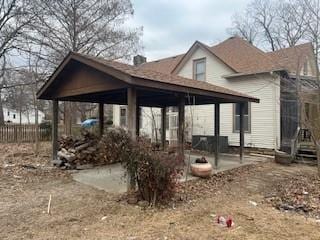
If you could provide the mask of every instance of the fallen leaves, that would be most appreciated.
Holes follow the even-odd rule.
[[[272,203],[273,206],[280,210],[289,211],[294,211],[298,213],[302,214],[306,216],[320,218],[320,178],[313,174],[297,174],[276,184],[275,189],[275,194],[269,197],[266,197],[267,201]]]

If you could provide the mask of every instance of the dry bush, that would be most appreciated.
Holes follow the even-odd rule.
[[[122,129],[112,129],[105,134],[99,144],[100,148],[99,149],[103,162],[121,162],[132,178],[137,183],[139,196],[150,203],[155,204],[159,202],[164,202],[168,200],[174,195],[177,181],[177,175],[180,171],[181,161],[176,155],[157,151],[154,151],[153,145],[148,139],[141,137],[136,141],[132,141],[128,133]]]

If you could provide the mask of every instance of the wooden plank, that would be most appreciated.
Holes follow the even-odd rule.
[[[52,111],[52,159],[55,160],[57,159],[58,145],[58,102],[57,100],[53,100],[52,109],[53,113]]]
[[[162,107],[164,108],[161,108],[161,139],[162,149],[165,150],[166,142],[166,107]]]
[[[180,95],[179,97],[178,114],[178,155],[184,159],[184,137],[185,119],[185,99],[184,95]]]
[[[136,126],[136,122],[137,116],[136,118],[137,110],[137,92],[135,88],[131,87],[127,89],[127,107],[128,111],[127,112],[127,122],[128,130],[130,135],[133,140],[136,140],[136,133],[137,131]],[[134,191],[136,187],[135,176],[132,176],[128,171],[127,174],[127,192]]]
[[[141,106],[140,108],[139,103],[137,103],[136,111],[137,109],[136,118],[136,136],[139,136],[140,134],[140,129],[141,113]]]
[[[215,141],[215,168],[218,168],[219,160],[219,148],[220,142],[219,144],[220,132],[220,104],[218,103],[215,104],[214,119],[214,123]]]
[[[103,103],[99,103],[99,134],[101,138],[104,132],[104,105]]]
[[[244,103],[240,103],[240,132],[239,130],[240,134],[240,145],[239,149],[240,153],[240,161],[241,165],[243,163],[244,153],[244,109],[245,105]]]

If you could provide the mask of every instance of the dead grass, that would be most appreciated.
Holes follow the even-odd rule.
[[[296,165],[285,167],[271,163],[260,164],[254,167],[248,167],[207,180],[190,182],[179,190],[179,195],[173,205],[158,209],[143,209],[119,200],[119,196],[97,190],[73,181],[67,172],[52,169],[49,164],[49,150],[48,145],[44,146],[41,157],[36,157],[32,154],[16,154],[20,152],[31,152],[31,145],[1,145],[0,152],[0,165],[1,169],[0,180],[0,239],[260,239],[320,239],[319,223],[314,219],[305,217],[295,213],[281,212],[267,202],[265,196],[274,192],[274,186],[285,179],[302,174],[315,174],[315,168],[302,165]],[[235,226],[229,230],[216,225],[213,215],[231,215],[235,222]],[[52,197],[52,214],[48,215],[46,210],[50,193]],[[36,169],[26,168],[21,165],[34,165]],[[256,207],[250,204],[249,199],[258,203]]]

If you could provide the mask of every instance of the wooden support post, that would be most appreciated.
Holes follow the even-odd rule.
[[[141,114],[142,114],[141,111],[142,110],[140,106],[139,108],[139,105],[137,101],[136,114],[136,136],[138,137],[140,134],[140,128]]]
[[[104,105],[103,103],[99,103],[99,136],[102,137],[104,133]]]
[[[244,103],[240,103],[240,132],[239,130],[240,134],[240,144],[239,149],[240,155],[239,153],[240,157],[240,161],[241,165],[243,163],[244,153]]]
[[[165,150],[166,144],[166,107],[162,107],[161,110],[161,139],[162,149]]]
[[[184,95],[182,95],[179,97],[178,110],[178,153],[184,160],[184,137],[185,119],[185,99]]]
[[[219,148],[220,128],[220,104],[218,103],[215,104],[214,119],[214,123],[215,147],[215,159],[214,164],[215,162],[215,168],[218,168],[219,160],[219,152],[220,146]]]
[[[57,159],[58,145],[58,109],[58,102],[57,100],[53,100],[52,109],[52,160],[56,160]]]
[[[137,93],[135,88],[130,86],[127,90],[127,110],[128,108],[127,115],[127,124],[128,130],[130,135],[133,140],[137,140],[136,139],[137,128],[136,130],[137,125],[136,120],[137,122]],[[133,191],[135,190],[136,186],[135,176],[127,172],[127,190],[128,192]]]

